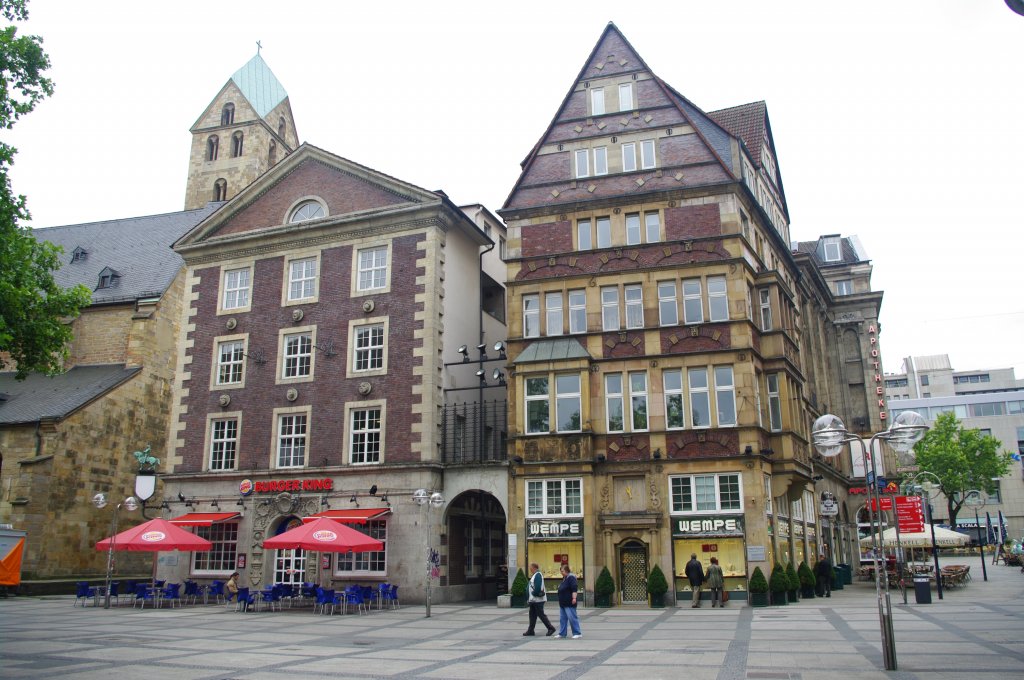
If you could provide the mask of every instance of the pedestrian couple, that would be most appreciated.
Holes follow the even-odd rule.
[[[706,573],[694,552],[685,567],[685,575],[689,580],[692,591],[692,601],[691,608],[699,608],[701,600],[701,587],[706,583],[711,592],[712,607],[724,606],[722,599],[722,593],[724,585],[724,575],[716,557],[711,558],[711,562]]]
[[[577,604],[578,584],[576,577],[571,573],[567,564],[561,564],[562,581],[558,589],[560,616],[558,637],[564,639],[568,633],[567,628],[571,627],[573,639],[580,639],[582,635],[576,608]],[[529,628],[522,636],[534,636],[536,624],[538,619],[547,627],[547,636],[555,635],[555,629],[544,612],[544,604],[547,599],[547,595],[542,574],[537,563],[530,563],[529,568],[531,574],[528,587],[529,597]]]

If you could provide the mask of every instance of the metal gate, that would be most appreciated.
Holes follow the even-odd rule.
[[[647,603],[647,546],[638,542],[631,542],[621,547],[620,553],[620,583],[622,587],[622,603]]]

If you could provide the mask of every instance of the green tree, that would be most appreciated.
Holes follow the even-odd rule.
[[[52,244],[36,241],[29,228],[21,223],[31,220],[24,195],[14,195],[8,172],[17,149],[0,141],[0,367],[7,368],[16,365],[18,379],[23,379],[32,371],[54,374],[62,371],[73,332],[65,319],[77,316],[81,308],[90,303],[91,291],[80,285],[68,290],[61,289],[53,279],[53,271],[60,267],[60,248]],[[0,31],[0,127],[9,130],[20,117],[32,111],[39,101],[53,92],[53,82],[43,74],[50,64],[39,36],[19,36],[13,24]],[[0,0],[0,10],[9,22],[27,20],[27,0]]]
[[[953,413],[942,413],[932,427],[915,446],[916,460],[921,470],[933,473],[940,481],[940,489],[946,498],[950,524],[955,526],[957,514],[961,509],[967,492],[975,489],[987,492],[993,491],[992,479],[1001,477],[1008,472],[1011,458],[1010,452],[999,450],[1001,441],[989,435],[984,435],[977,429],[965,429]]]

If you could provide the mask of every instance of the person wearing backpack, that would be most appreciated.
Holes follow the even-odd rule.
[[[551,623],[544,611],[544,605],[547,599],[547,595],[542,574],[539,571],[539,566],[536,562],[529,565],[530,577],[528,590],[529,596],[529,628],[522,636],[533,636],[538,618],[547,628],[547,637],[555,634],[555,628]]]

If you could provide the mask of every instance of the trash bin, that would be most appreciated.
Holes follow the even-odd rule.
[[[931,591],[931,583],[930,578],[926,575],[914,575],[915,600],[917,604],[932,604]]]

